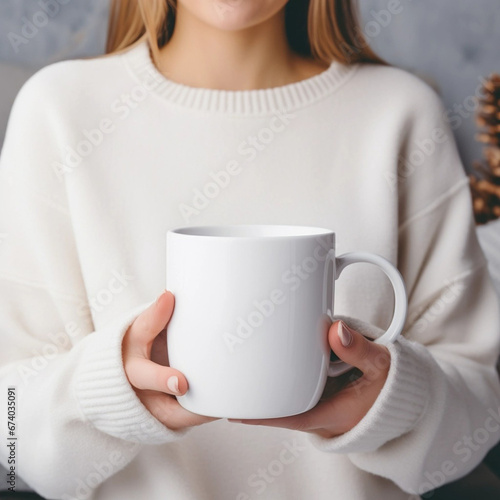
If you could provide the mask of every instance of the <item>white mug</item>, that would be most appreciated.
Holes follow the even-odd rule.
[[[179,370],[187,377],[189,388],[186,394],[177,398],[184,408],[197,414],[225,418],[274,418],[302,413],[314,407],[320,399],[328,375],[333,376],[349,370],[350,366],[340,361],[330,363],[330,349],[327,338],[328,328],[332,320],[335,281],[346,266],[360,261],[380,266],[394,286],[395,300],[393,319],[387,331],[374,342],[386,344],[395,340],[401,332],[406,318],[407,304],[404,282],[398,270],[384,258],[370,253],[348,253],[335,258],[335,233],[327,229],[293,226],[249,225],[245,226],[213,226],[181,228],[167,232],[167,288],[175,295],[175,310],[167,329],[169,365]]]

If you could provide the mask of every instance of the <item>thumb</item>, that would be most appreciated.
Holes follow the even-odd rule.
[[[137,348],[142,352],[144,346],[150,345],[169,322],[173,314],[175,303],[175,299],[172,293],[165,290],[158,297],[154,303],[153,303],[136,318],[129,328],[125,337],[126,342],[130,341],[132,348]],[[149,352],[146,356],[149,357]]]
[[[328,337],[330,347],[341,360],[361,370],[366,377],[373,378],[378,378],[379,376],[386,375],[390,364],[390,354],[388,349],[383,345],[374,343],[366,338],[361,334],[348,326],[344,321],[337,321],[330,326]]]

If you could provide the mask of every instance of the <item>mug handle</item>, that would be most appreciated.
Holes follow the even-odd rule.
[[[374,340],[375,343],[386,345],[395,341],[401,333],[406,320],[407,310],[407,299],[405,283],[399,271],[394,265],[384,258],[376,254],[364,252],[353,252],[347,253],[335,258],[335,252],[332,248],[328,253],[326,260],[324,278],[325,301],[326,303],[326,290],[328,290],[328,272],[330,263],[334,264],[334,280],[337,280],[344,269],[348,266],[355,263],[370,263],[379,267],[386,275],[389,279],[393,287],[395,300],[393,318],[386,332],[380,337]],[[328,369],[328,376],[332,377],[340,375],[352,369],[352,366],[342,361],[332,361]],[[330,311],[333,316],[333,308],[334,294],[332,293],[332,303]]]

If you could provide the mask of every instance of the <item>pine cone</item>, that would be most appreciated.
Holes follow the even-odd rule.
[[[500,218],[500,74],[493,74],[486,81],[483,86],[484,97],[480,98],[476,122],[481,131],[476,135],[476,140],[487,145],[484,149],[485,160],[473,163],[473,172],[469,177],[473,200],[473,207],[477,224],[484,224],[494,219]]]

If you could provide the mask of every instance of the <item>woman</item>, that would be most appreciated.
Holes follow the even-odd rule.
[[[497,303],[474,232],[467,181],[439,100],[427,86],[405,72],[383,65],[366,46],[349,1],[303,0],[210,1],[206,0],[121,0],[113,4],[108,58],[58,63],[41,71],[24,86],[14,106],[1,159],[1,275],[2,386],[16,388],[19,460],[15,472],[48,498],[299,499],[408,499],[461,476],[475,467],[499,437],[500,386],[494,366],[499,352],[499,316]],[[319,404],[306,414],[272,420],[235,422],[192,414],[180,407],[174,396],[189,391],[185,375],[165,365],[165,328],[175,308],[173,295],[164,291],[152,302],[164,284],[164,234],[176,226],[236,223],[299,224],[336,228],[339,251],[364,250],[381,254],[398,266],[407,284],[410,311],[403,338],[387,348],[371,343],[359,333],[378,337],[392,315],[392,293],[386,280],[374,269],[355,269],[338,283],[337,312],[355,319],[330,326],[329,343],[338,357],[358,368],[364,375],[341,390],[328,388]]]

